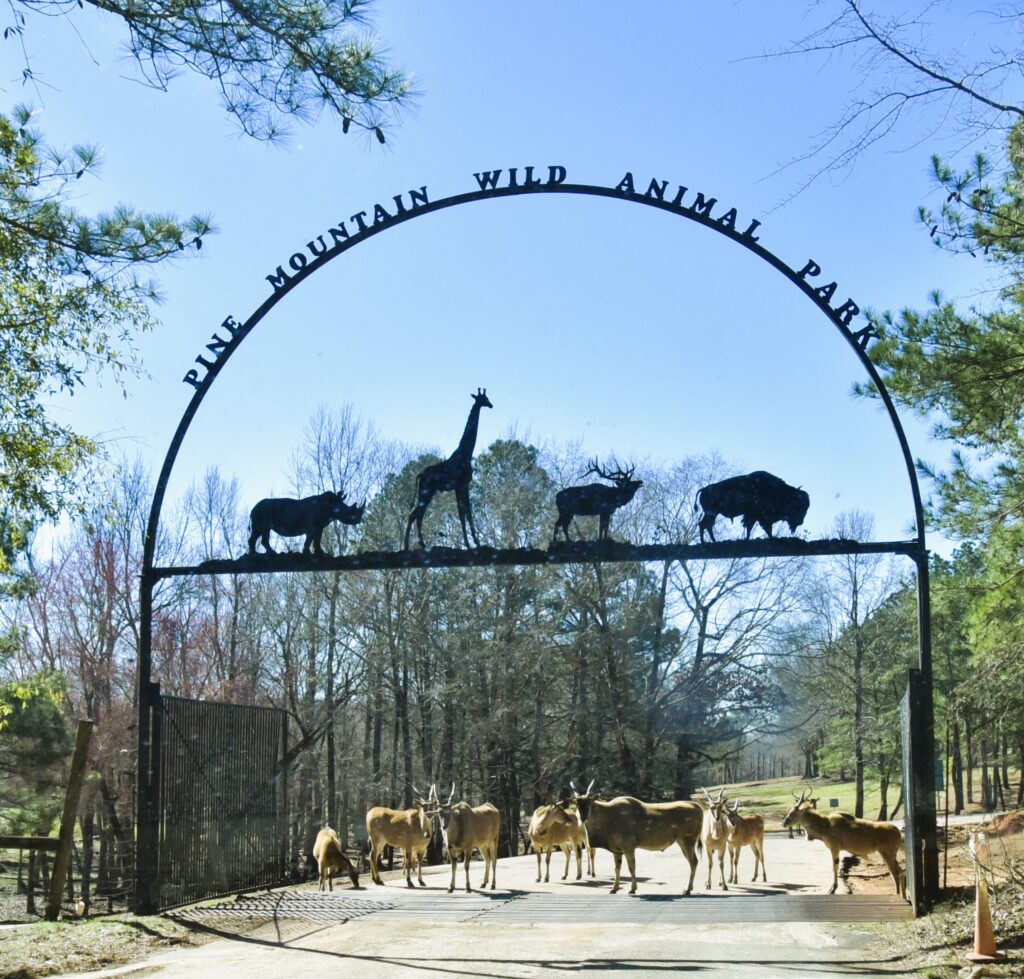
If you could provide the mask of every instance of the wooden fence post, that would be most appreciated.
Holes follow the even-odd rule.
[[[76,741],[64,803],[56,852],[50,880],[49,896],[45,916],[46,920],[55,921],[59,918],[63,888],[71,857],[71,850],[79,802],[86,766],[89,744],[94,723],[89,720],[79,720]]]

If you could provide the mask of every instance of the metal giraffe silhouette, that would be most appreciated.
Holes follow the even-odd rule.
[[[479,542],[473,521],[469,495],[469,486],[472,476],[472,456],[477,435],[480,410],[484,407],[493,408],[484,389],[478,388],[478,392],[473,397],[474,403],[470,411],[463,435],[456,450],[445,460],[427,467],[417,477],[416,502],[408,517],[403,549],[409,550],[409,540],[412,526],[415,521],[420,547],[425,547],[422,532],[422,521],[427,507],[437,492],[455,491],[460,522],[466,547],[470,547],[466,526],[468,520],[475,547],[479,547]]]

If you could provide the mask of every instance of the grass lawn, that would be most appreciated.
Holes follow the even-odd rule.
[[[762,813],[768,823],[780,822],[803,788],[810,787],[812,796],[819,799],[818,809],[824,812],[830,811],[830,800],[838,799],[836,809],[854,813],[855,785],[853,781],[840,782],[823,779],[808,780],[792,777],[726,785],[726,798],[739,802],[748,811]],[[881,800],[877,780],[865,779],[864,819],[877,819]],[[1020,773],[1012,767],[1009,771],[1011,789],[1003,791],[1007,809],[1015,808]],[[887,793],[890,815],[900,793],[900,782],[892,782]],[[945,793],[940,791],[936,798],[940,822],[946,804]],[[982,812],[981,805],[977,800],[966,805],[965,812]],[[980,774],[975,771],[975,800],[980,799]],[[949,809],[953,813],[953,792],[949,792]],[[721,786],[714,786],[714,796]]]
[[[793,777],[755,782],[739,783],[726,786],[726,798],[740,803],[745,811],[762,813],[768,823],[779,823],[794,803],[794,794],[798,796],[802,789],[809,787],[813,796],[819,799],[818,810],[829,812],[832,799],[838,800],[837,809],[852,813],[854,809],[855,791],[854,782],[835,782],[822,779],[806,780]],[[880,795],[877,781],[865,780],[865,818],[872,819],[877,817],[880,804]],[[890,811],[899,797],[899,783],[890,785],[888,799]],[[708,787],[714,796],[722,786]]]

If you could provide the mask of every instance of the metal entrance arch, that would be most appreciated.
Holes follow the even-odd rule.
[[[719,198],[660,177],[638,179],[629,171],[615,184],[601,185],[568,182],[564,165],[512,167],[473,173],[476,189],[431,201],[426,185],[374,204],[324,229],[266,276],[273,293],[243,322],[226,317],[182,381],[194,390],[168,449],[158,477],[146,531],[140,589],[140,633],[138,671],[138,817],[136,873],[136,911],[147,914],[157,907],[156,883],[159,854],[159,770],[152,740],[160,691],[152,676],[153,590],[159,579],[176,575],[480,565],[701,559],[853,553],[900,553],[916,562],[918,595],[919,681],[912,720],[916,747],[904,782],[908,801],[907,854],[908,885],[915,908],[926,909],[938,895],[938,862],[934,790],[934,733],[928,555],[920,487],[906,436],[889,394],[867,350],[875,334],[869,324],[857,330],[851,328],[861,309],[852,299],[832,302],[843,294],[813,258],[789,264],[760,244],[760,220],[740,217],[739,209],[720,203]],[[903,456],[915,514],[916,534],[911,540],[863,544],[844,541],[760,540],[691,545],[554,544],[546,550],[499,551],[489,548],[434,554],[429,551],[383,552],[325,559],[299,555],[269,563],[261,556],[205,563],[196,567],[155,567],[155,545],[165,493],[181,445],[207,392],[235,350],[276,304],[309,276],[352,247],[399,224],[447,208],[508,197],[542,194],[573,194],[638,204],[669,212],[725,236],[767,262],[805,294],[843,336],[873,384],[887,412]]]

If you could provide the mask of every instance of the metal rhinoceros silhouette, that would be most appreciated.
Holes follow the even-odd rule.
[[[323,555],[322,534],[329,523],[336,520],[348,525],[359,524],[365,509],[365,503],[358,505],[344,503],[344,493],[328,491],[317,495],[300,499],[282,498],[269,498],[261,500],[253,508],[250,515],[249,555],[256,555],[256,540],[261,540],[266,553],[276,553],[270,545],[269,536],[271,531],[282,537],[305,536],[302,554]]]

